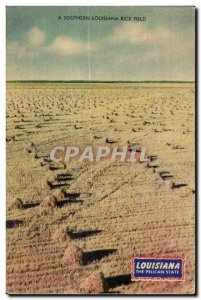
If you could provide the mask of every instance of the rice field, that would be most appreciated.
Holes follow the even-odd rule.
[[[194,83],[104,83],[100,84],[22,83],[7,83],[6,137],[7,159],[7,293],[12,294],[84,294],[91,293],[128,294],[192,294],[195,290],[195,90]],[[53,146],[77,145],[82,146],[112,144],[117,145],[138,145],[146,148],[151,161],[147,163],[134,163],[105,160],[97,162],[71,160],[66,163],[55,163],[50,160],[49,155]],[[147,281],[131,282],[131,256],[167,256],[176,257],[185,256],[185,281]]]

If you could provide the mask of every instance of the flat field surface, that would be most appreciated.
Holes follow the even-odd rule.
[[[107,283],[107,293],[128,294],[149,294],[194,293],[195,287],[195,140],[195,87],[193,83],[161,83],[95,84],[7,83],[7,110],[6,114],[7,128],[7,287],[7,293],[49,294],[80,293],[79,285],[87,276],[96,272],[102,272]],[[52,146],[78,145],[82,147],[89,145],[107,145],[123,145],[136,144],[147,148],[148,154],[152,159],[147,169],[144,163],[133,163],[105,160],[98,162],[85,162],[71,161],[65,165],[53,163],[48,159]],[[176,257],[185,256],[185,281],[163,282],[147,281],[131,282],[131,256],[165,256]],[[70,265],[64,256],[70,245],[78,246],[83,252],[83,265]],[[65,197],[59,200],[54,208],[45,208],[41,205],[46,197],[54,194],[56,189],[64,189]],[[68,241],[62,244],[53,238],[56,231],[64,226],[68,226]],[[20,210],[12,206],[17,197],[24,201]],[[44,181],[53,176],[51,188],[42,188]],[[171,179],[174,183],[173,189],[167,186]]]

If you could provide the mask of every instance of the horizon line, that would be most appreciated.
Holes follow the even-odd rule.
[[[195,83],[195,80],[6,80],[6,83]]]

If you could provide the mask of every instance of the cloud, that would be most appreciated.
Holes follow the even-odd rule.
[[[22,57],[27,54],[27,50],[26,47],[21,44],[17,42],[10,42],[8,43],[7,44],[7,48],[6,46],[7,52],[7,53],[13,55],[13,54],[18,57]]]
[[[98,49],[98,45],[90,42],[90,44],[74,40],[74,39],[64,36],[55,37],[51,43],[45,43],[45,33],[36,27],[35,27],[27,32],[28,40],[26,43],[12,42],[7,43],[7,53],[19,57],[27,56],[31,57],[35,57],[41,54],[49,54],[47,53],[58,55],[78,55],[91,52]]]
[[[110,36],[110,42],[114,44],[120,45],[125,44],[133,46],[141,46],[141,50],[143,54],[137,59],[139,60],[141,56],[141,61],[149,61],[153,59],[157,60],[162,57],[167,58],[180,57],[184,57],[190,53],[194,53],[194,36],[193,32],[187,31],[182,33],[165,27],[160,26],[152,29],[145,28],[142,24],[137,24],[125,23],[114,29],[113,36]]]
[[[89,49],[89,45],[85,43],[76,41],[70,38],[64,37],[60,36],[62,37],[57,37],[47,48],[49,52],[58,54],[63,55],[81,54],[89,52],[93,48],[93,44]]]
[[[142,24],[138,24],[124,23],[122,25],[114,29],[113,38],[112,36],[111,40],[117,42],[127,42],[131,44],[140,45],[149,45],[147,46],[156,45],[163,45],[170,41],[175,39],[175,32],[169,29],[164,27],[160,27],[152,29],[146,29]]]
[[[30,29],[28,33],[28,36],[30,45],[35,46],[39,46],[43,44],[45,40],[45,35],[43,31],[36,27],[35,27],[31,29]]]

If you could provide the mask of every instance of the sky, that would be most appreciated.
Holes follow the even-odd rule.
[[[7,21],[6,32],[6,49],[7,80],[121,80],[125,81],[158,80],[176,80],[193,81],[195,70],[195,7],[86,7],[18,6],[8,6],[6,9]],[[68,20],[64,17],[78,16],[89,17],[90,20]],[[91,20],[95,17],[118,17],[118,20]],[[121,20],[121,17],[130,17],[131,21]],[[137,21],[134,17],[140,17],[142,21]]]

